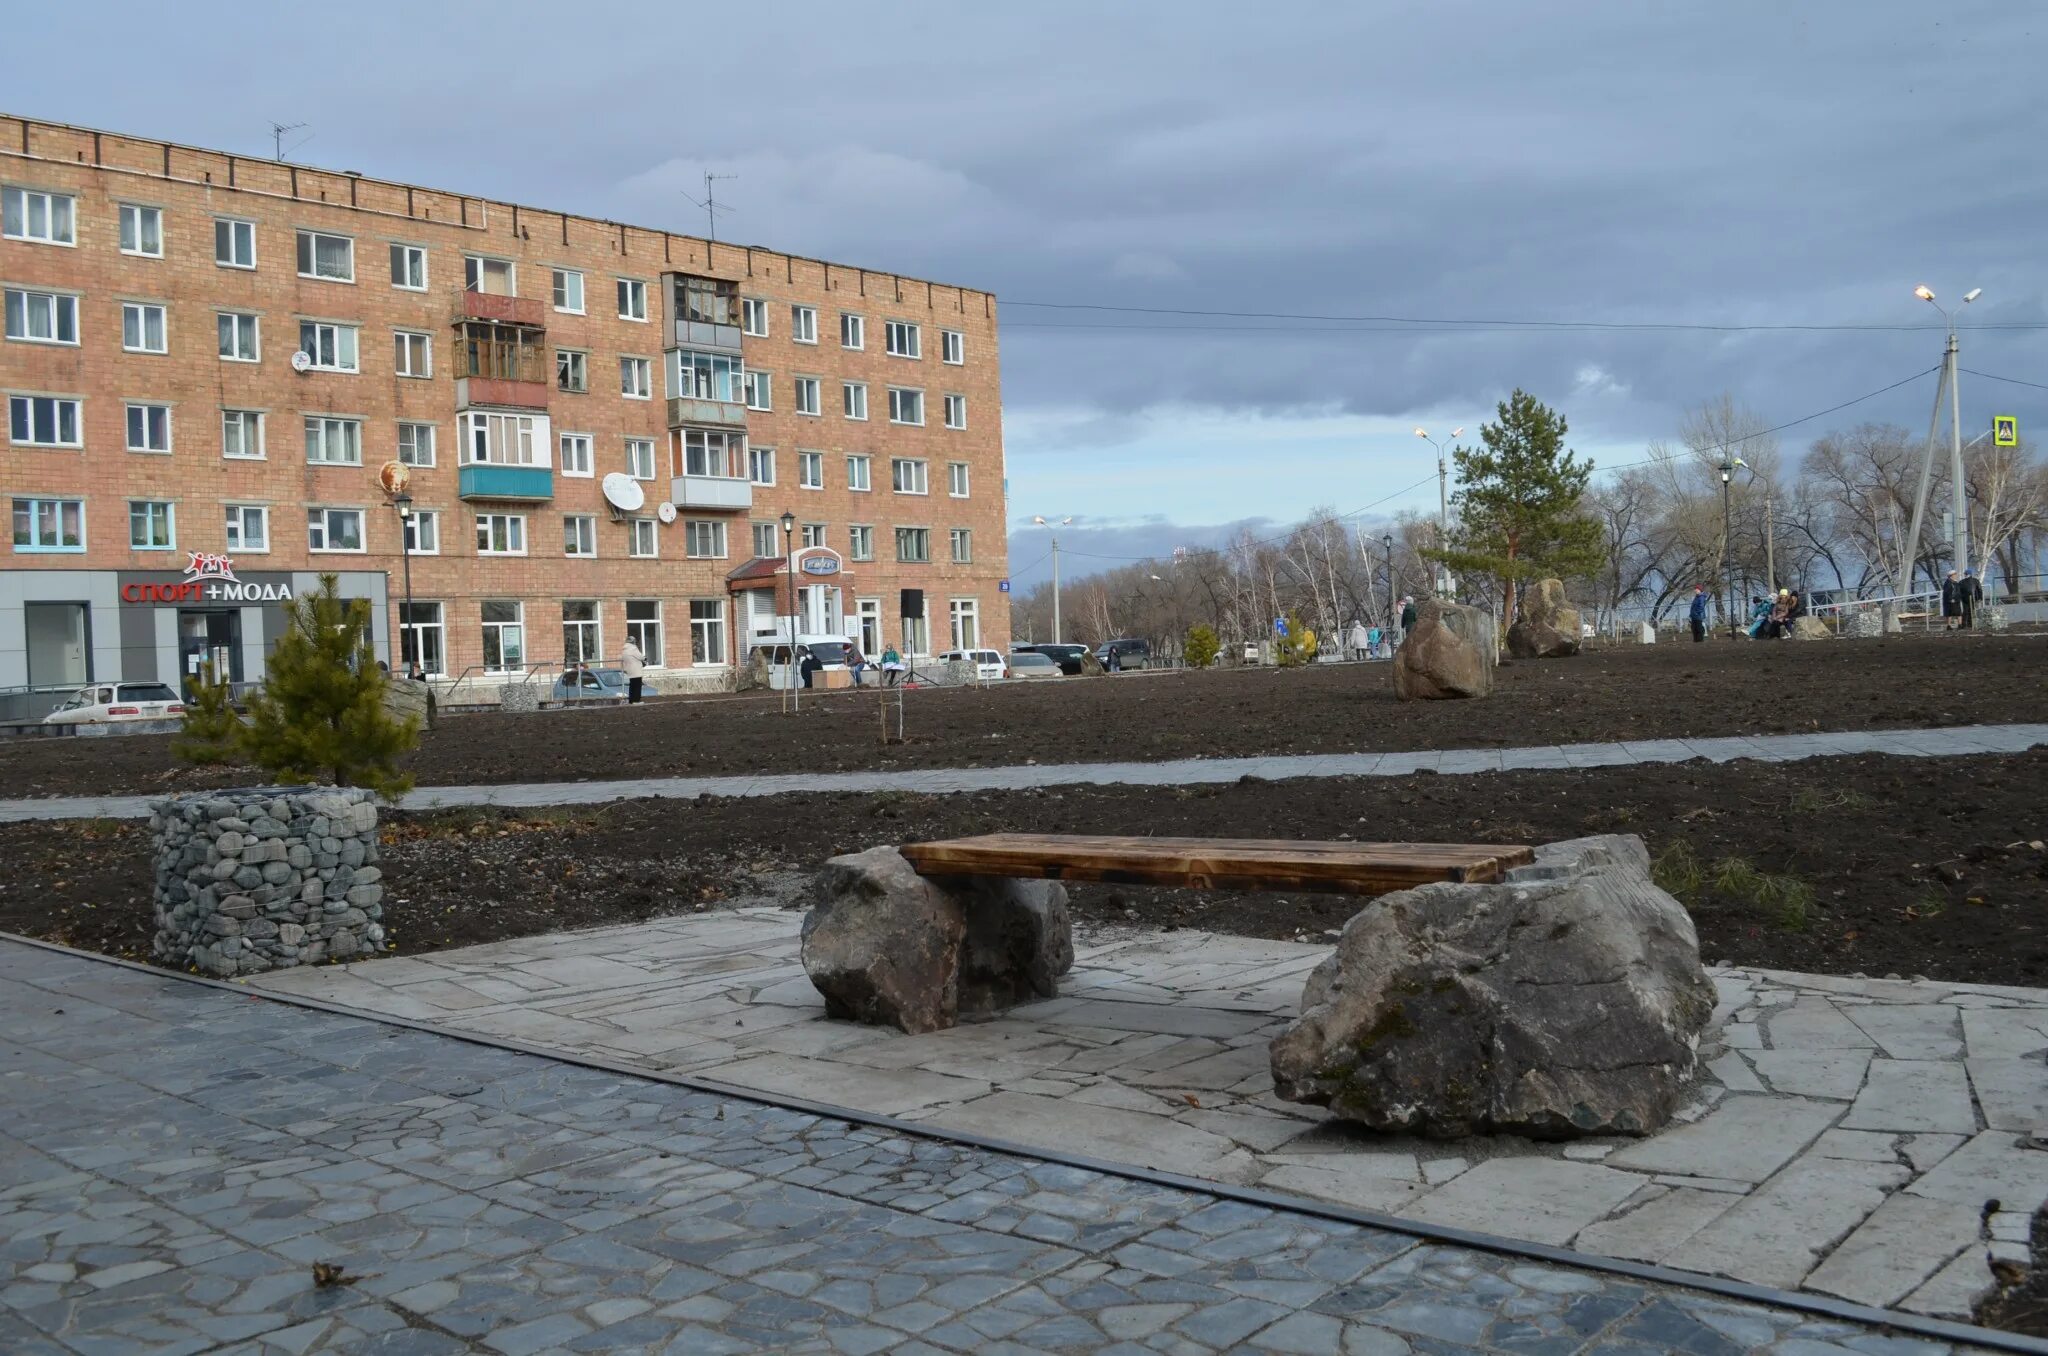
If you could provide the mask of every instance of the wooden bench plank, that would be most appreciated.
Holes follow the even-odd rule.
[[[920,875],[939,877],[973,875],[1250,890],[1289,890],[1374,895],[1437,881],[1488,883],[1500,881],[1508,869],[1533,862],[1533,848],[1519,845],[1383,843],[1002,833],[904,846],[900,851]]]

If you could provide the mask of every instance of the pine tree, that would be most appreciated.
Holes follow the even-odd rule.
[[[268,660],[265,683],[248,700],[250,721],[241,738],[248,759],[290,782],[309,782],[325,775],[338,785],[361,785],[391,798],[408,788],[412,778],[396,770],[395,758],[417,746],[418,718],[396,719],[384,705],[386,676],[377,664],[370,632],[370,606],[366,600],[340,598],[336,575],[322,574],[318,591],[300,596],[288,607],[288,626]]]
[[[1452,450],[1460,485],[1453,498],[1460,517],[1443,550],[1425,552],[1457,572],[1487,574],[1499,580],[1502,587],[1501,626],[1511,623],[1519,584],[1532,578],[1583,575],[1600,567],[1605,553],[1599,524],[1582,506],[1592,467],[1563,446],[1568,424],[1559,414],[1519,389],[1497,408],[1498,422],[1481,427],[1481,447]]]
[[[1205,623],[1197,623],[1189,628],[1184,641],[1184,659],[1191,668],[1205,669],[1214,663],[1220,651],[1220,644],[1215,630]]]
[[[217,673],[212,659],[203,663],[190,697],[186,702],[182,730],[172,743],[172,753],[183,761],[201,765],[230,763],[238,756],[243,724],[233,706],[229,681]]]

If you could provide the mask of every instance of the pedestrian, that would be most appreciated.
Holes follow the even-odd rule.
[[[1955,630],[1960,623],[1962,614],[1962,585],[1957,571],[1951,569],[1941,585],[1941,612],[1946,630]]]
[[[897,684],[904,668],[899,652],[891,645],[884,650],[881,660],[885,686],[894,688]]]
[[[642,703],[644,655],[635,642],[628,638],[621,653],[621,668],[628,681],[628,704],[638,704]]]
[[[1415,601],[1412,596],[1403,597],[1400,613],[1400,626],[1404,635],[1413,630],[1416,624],[1417,612]]]
[[[862,686],[862,676],[867,663],[858,645],[849,646],[847,662],[853,679],[853,685],[857,688]]]
[[[800,651],[799,670],[802,688],[812,689],[814,676],[820,667],[820,662],[811,646],[801,646]]]
[[[1960,627],[1964,629],[1972,629],[1974,625],[1974,614],[1983,597],[1982,586],[1975,569],[1966,569],[1958,591],[1959,601]]]
[[[1105,666],[1107,673],[1120,673],[1122,668],[1121,659],[1121,650],[1112,642],[1108,647]]]
[[[1704,585],[1697,585],[1689,610],[1689,623],[1692,636],[1695,643],[1703,642],[1706,637],[1706,623],[1708,611],[1708,598]]]

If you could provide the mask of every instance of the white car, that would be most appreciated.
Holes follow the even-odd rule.
[[[981,681],[1001,680],[1008,676],[1008,670],[1002,655],[997,651],[991,649],[952,650],[940,656],[941,662],[948,664],[955,662],[971,662],[975,667],[975,677]]]
[[[86,685],[43,719],[43,724],[64,725],[182,719],[185,708],[179,695],[163,683],[102,683]]]

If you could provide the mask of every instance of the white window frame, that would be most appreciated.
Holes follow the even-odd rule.
[[[801,549],[819,548],[828,546],[827,536],[830,525],[820,522],[801,523],[799,529],[799,545]]]
[[[154,455],[169,455],[173,450],[173,422],[172,407],[168,402],[154,401],[125,401],[124,428],[126,450],[131,453]],[[148,445],[152,434],[151,423],[161,422],[162,447]],[[142,432],[144,441],[138,445],[135,439],[137,412],[142,412]],[[160,412],[160,421],[152,419],[150,412]]]
[[[417,379],[431,379],[433,343],[431,334],[402,329],[393,330],[395,374],[400,378]],[[412,370],[412,356],[416,352],[420,360],[420,370]]]
[[[793,391],[794,413],[801,416],[822,417],[822,380],[814,376],[795,376],[793,380]]]
[[[265,411],[223,407],[221,411],[222,457],[229,460],[259,461],[268,459],[265,444]],[[253,430],[255,451],[231,452],[228,431],[231,420],[242,431],[244,447],[248,445],[248,434]]]
[[[3,293],[8,327],[4,335],[7,341],[73,347],[80,345],[80,318],[79,295],[70,292],[25,288],[6,288]],[[46,303],[51,337],[40,337],[29,332],[29,309],[32,302]],[[71,338],[62,338],[64,315],[69,312]],[[22,327],[17,333],[12,323],[18,313]]]
[[[16,185],[0,186],[0,223],[6,228],[0,232],[6,239],[71,248],[76,246],[77,220],[77,197],[71,194]],[[29,230],[29,210],[32,200],[41,200],[45,229],[40,235]],[[61,234],[56,226],[59,202],[63,204],[64,227]]]
[[[743,374],[743,403],[748,410],[772,412],[772,373],[747,367]]]
[[[215,233],[214,259],[217,267],[244,270],[257,269],[256,223],[250,219],[217,215],[214,219]],[[239,258],[239,246],[246,242],[248,247],[246,263]],[[222,230],[226,227],[227,257],[222,254]]]
[[[921,360],[921,326],[913,322],[894,320],[885,320],[885,355],[910,360]]]
[[[928,496],[929,492],[928,461],[917,458],[892,458],[892,492],[899,495]],[[914,488],[905,488],[907,480]]]
[[[983,648],[980,641],[978,598],[949,598],[949,624],[953,649],[964,654],[968,651]],[[966,635],[965,622],[970,620],[973,624],[974,634],[971,638]]]
[[[920,526],[897,526],[895,530],[898,563],[929,564],[931,560],[929,546],[930,528]],[[922,547],[921,554],[914,556],[908,556],[904,553],[905,541],[905,534],[922,534],[912,536]]]
[[[586,598],[562,599],[563,656],[564,664],[577,663],[593,664],[601,663],[604,655],[603,644],[603,600]],[[588,618],[570,617],[567,611],[573,606],[587,606],[592,614]],[[572,631],[578,638],[573,654],[568,640]]]
[[[849,420],[865,422],[868,418],[867,398],[868,390],[866,382],[842,381],[842,407],[843,417]]]
[[[594,476],[594,435],[586,433],[564,432],[559,435],[558,446],[559,469],[564,477],[590,478]],[[568,452],[573,439],[580,455],[573,462]]]
[[[517,261],[500,256],[492,256],[475,253],[466,253],[464,257],[464,290],[482,295],[517,296]],[[505,272],[505,290],[501,292],[488,291],[483,285],[486,274],[486,265],[502,265]]]
[[[924,425],[924,391],[920,388],[889,386],[888,390],[889,412],[889,423],[896,425],[920,427]],[[902,417],[905,399],[909,397],[915,397],[916,415],[915,419]]]
[[[964,333],[960,331],[942,329],[942,361],[945,365],[964,366]]]
[[[776,482],[776,449],[771,446],[750,446],[747,450],[749,478],[751,484],[759,486],[774,486]]]
[[[589,351],[559,347],[556,351],[557,390],[565,393],[586,395],[589,391]],[[564,377],[568,374],[580,374],[581,385],[564,385]]]
[[[973,564],[972,529],[956,527],[949,529],[949,556],[952,564]]]
[[[423,556],[439,556],[439,531],[440,509],[414,509],[401,515],[402,550],[405,554]],[[426,530],[420,530],[423,523]]]
[[[358,467],[362,466],[362,420],[352,416],[308,414],[304,416],[307,464],[315,466],[339,466]],[[354,454],[337,458],[327,455],[336,437],[342,443],[344,452]],[[314,456],[316,443],[321,456]]]
[[[527,555],[527,515],[511,513],[475,513],[473,524],[477,555],[481,557],[522,557]]]
[[[133,551],[168,552],[177,550],[175,501],[146,499],[130,499],[128,503],[130,531],[129,549]],[[166,540],[160,543],[138,544],[135,540],[135,514],[138,507],[147,510],[161,508]],[[155,515],[145,512],[146,519],[153,519]]]
[[[627,472],[633,479],[641,481],[653,481],[657,478],[658,470],[655,441],[651,439],[629,437],[624,440],[624,453]]]
[[[635,323],[648,323],[647,284],[644,279],[620,276],[615,278],[618,307],[618,318]]]
[[[865,454],[851,454],[846,457],[847,471],[847,487],[850,492],[863,493],[871,492],[872,476],[872,456]]]
[[[421,659],[423,670],[428,677],[444,677],[447,657],[445,611],[443,603],[435,600],[415,600],[409,604],[400,598],[395,609],[400,620],[401,654],[405,652],[405,639],[409,632],[412,641],[411,653]],[[437,662],[433,667],[424,665],[424,656],[430,648],[435,653]],[[428,632],[434,633],[435,644],[428,648],[423,642]],[[434,617],[432,621],[417,620],[428,615]]]
[[[235,311],[216,311],[217,342],[223,321],[227,322],[232,336],[234,352],[221,351],[218,355],[223,362],[255,363],[261,361],[261,316],[255,313]],[[247,337],[251,356],[240,356],[241,340]]]
[[[437,427],[434,423],[409,420],[397,421],[394,456],[402,464],[418,468],[434,468],[437,463]],[[405,452],[409,429],[412,443],[412,452],[410,460]],[[424,434],[424,457],[420,456]]]
[[[768,302],[765,298],[743,297],[741,301],[743,334],[755,337],[769,337]]]
[[[798,450],[799,488],[807,490],[824,490],[823,452]]]
[[[355,281],[355,241],[353,237],[312,228],[296,227],[295,250],[309,250],[308,257],[312,265],[312,272],[301,268],[298,273],[300,278],[353,285]],[[347,271],[345,275],[321,272],[319,256],[321,241],[339,241],[347,245],[346,256]]]
[[[168,354],[168,308],[164,303],[135,301],[123,301],[122,306],[122,348],[124,352],[159,355]],[[153,317],[156,322],[156,346],[150,346],[150,322]],[[132,322],[136,342],[130,344]]]
[[[428,254],[425,247],[401,242],[391,242],[389,247],[392,271],[392,287],[398,290],[424,292],[429,290],[430,278]],[[410,281],[414,262],[418,265],[418,283]]]
[[[864,314],[850,312],[840,312],[841,349],[852,351],[860,351],[864,349]]]
[[[553,450],[540,437],[546,416],[487,409],[462,411],[458,415],[459,457],[464,464],[477,464],[548,467]]]
[[[246,503],[227,503],[224,516],[232,515],[233,521],[226,526],[226,548],[230,553],[255,555],[270,553],[269,517],[270,511],[269,505]],[[248,525],[253,519],[259,526],[259,536],[252,541],[248,533]]]
[[[300,323],[300,351],[307,352],[311,362],[308,370],[326,372],[356,374],[360,373],[360,335],[358,326],[339,322],[302,319]],[[334,362],[323,362],[321,355],[323,332],[331,332]],[[353,357],[353,364],[343,362],[345,356]],[[312,348],[307,348],[310,327]]]
[[[79,397],[46,395],[34,393],[10,393],[8,398],[9,412],[9,440],[12,445],[22,447],[74,449],[83,448],[83,400]],[[35,438],[36,403],[49,401],[51,432],[57,436],[52,440],[43,440]],[[26,402],[30,436],[26,439],[13,437],[16,402]],[[69,440],[62,437],[64,422],[64,409],[69,406],[72,436]]]
[[[817,309],[813,306],[792,303],[791,308],[792,342],[813,345],[818,344],[817,327]]]
[[[585,293],[586,276],[582,270],[562,268],[551,268],[551,300],[553,309],[556,313],[579,315],[585,314]],[[566,282],[573,277],[575,281],[575,297],[573,306],[568,303]]]
[[[652,400],[651,371],[651,359],[629,355],[620,355],[621,394],[625,399]]]
[[[686,559],[725,559],[727,554],[726,524],[719,520],[694,519],[685,521],[685,531]],[[716,550],[700,552],[698,540],[700,532],[708,533]]]
[[[945,393],[942,398],[943,422],[945,428],[964,431],[967,427],[966,396],[958,393]]]
[[[872,524],[850,524],[848,530],[849,559],[855,561],[870,561],[874,560],[873,547],[874,528]]]
[[[971,472],[970,463],[958,461],[948,462],[948,496],[954,498],[968,498],[971,494]]]
[[[118,204],[118,230],[119,252],[126,256],[159,259],[164,258],[163,216],[161,206],[123,202]],[[144,221],[154,219],[155,249],[146,248]],[[135,244],[130,247],[131,221]]]
[[[626,623],[626,638],[641,650],[644,665],[649,668],[664,668],[665,647],[664,605],[660,599],[625,599]],[[635,604],[652,608],[653,618],[632,616]]]
[[[750,523],[753,542],[753,557],[759,559],[781,559],[783,552],[778,525],[774,523],[758,523]],[[765,553],[760,550],[764,532],[771,550]]]
[[[564,557],[581,559],[596,558],[597,552],[596,515],[584,514],[565,514],[563,518],[564,534]]]
[[[364,509],[342,506],[308,506],[308,552],[318,554],[365,554],[367,550],[367,515]],[[359,544],[354,547],[339,547],[326,544],[333,538],[332,525],[337,520],[331,515],[353,515],[356,520],[356,536]],[[317,514],[321,516],[319,531],[322,545],[312,545],[314,526],[313,516]]]
[[[498,644],[500,667],[493,669],[486,667],[485,672],[510,673],[523,671],[527,660],[527,651],[524,623],[524,601],[515,599],[490,598],[479,600],[479,612],[480,636],[488,637],[494,630],[498,633]],[[509,604],[512,610],[512,621],[491,621],[486,618],[484,609],[492,604]],[[506,650],[503,637],[509,631],[516,636],[517,664],[512,667],[503,667]],[[483,662],[488,666],[489,661],[486,657]]]
[[[659,523],[654,517],[643,516],[629,519],[628,557],[635,559],[659,559]]]
[[[712,598],[697,598],[689,600],[689,620],[691,635],[691,658],[693,667],[714,667],[727,665],[726,639],[728,616],[728,609],[724,600]],[[699,608],[714,609],[714,616],[698,616]],[[717,657],[698,659],[697,655],[699,650]]]

